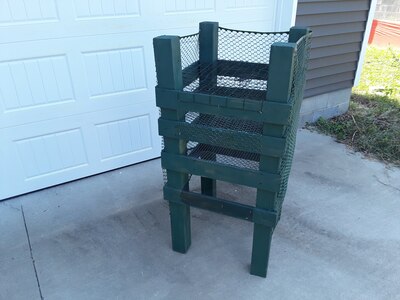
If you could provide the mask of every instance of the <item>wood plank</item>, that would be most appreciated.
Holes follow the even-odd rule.
[[[214,127],[210,127],[192,124],[188,124],[184,122],[176,122],[159,118],[159,134],[166,137],[178,138],[216,146],[223,145],[227,148],[242,151],[257,153],[277,157],[281,157],[283,154],[285,146],[285,139],[281,138],[265,136],[258,134]],[[209,138],[212,136],[218,136],[218,138]]]
[[[175,154],[167,153],[163,151],[161,156],[163,168],[179,172],[197,175],[243,185],[258,188],[269,191],[275,192],[279,191],[279,189],[281,178],[278,174],[274,174],[265,172],[239,168],[237,167],[225,165],[217,162],[210,162]]]
[[[163,190],[164,190],[165,199],[172,202],[176,201],[176,199],[181,199],[182,202],[191,206],[230,216],[262,225],[271,227],[275,226],[278,220],[277,214],[275,211],[259,209],[255,207],[236,202],[201,194],[187,191],[182,191],[165,186]]]
[[[274,124],[279,124],[283,125],[287,124],[289,119],[291,106],[288,104],[273,102],[266,101],[262,104],[263,108],[263,112],[246,110],[242,109],[237,109],[220,106],[215,106],[205,105],[197,103],[190,103],[180,102],[178,108],[179,111],[185,112],[192,111],[207,114],[211,114],[246,120],[250,120]]]
[[[157,96],[157,103],[163,103],[167,106],[168,101],[175,97],[173,92],[164,92],[167,90],[181,90],[183,87],[181,67],[180,40],[178,36],[162,36],[153,39],[158,85],[163,90],[159,90]],[[191,243],[190,206],[183,203],[172,202],[169,207],[170,209],[171,233],[173,250],[182,253],[186,253]],[[167,170],[167,185],[173,188],[180,190],[188,188],[188,174],[171,170]],[[176,155],[182,154],[186,152],[186,144],[182,139],[170,138],[164,138],[164,151]],[[168,119],[176,121],[184,119],[185,115],[174,109],[170,109],[175,106],[171,104],[171,107],[165,108],[161,108],[161,115],[164,119]]]

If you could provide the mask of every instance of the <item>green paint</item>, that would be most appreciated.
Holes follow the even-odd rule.
[[[301,102],[293,103],[290,99],[295,67],[303,57],[298,57],[297,45],[303,42],[305,34],[309,38],[308,28],[292,27],[289,33],[289,43],[275,43],[271,46],[269,65],[238,61],[218,60],[218,22],[201,22],[200,26],[199,39],[199,61],[181,70],[180,39],[175,36],[163,36],[154,39],[154,46],[158,85],[156,89],[156,103],[161,109],[161,116],[159,120],[159,132],[164,138],[165,149],[162,153],[162,165],[167,171],[167,182],[164,188],[164,198],[169,201],[173,250],[184,253],[188,250],[191,241],[190,228],[190,205],[244,220],[254,222],[253,242],[250,274],[266,277],[272,234],[279,218],[283,197],[280,190],[283,180],[280,174],[283,160],[288,158],[286,152],[288,142],[287,129],[293,128]],[[217,85],[217,76],[234,76],[237,69],[243,69],[242,79],[269,80],[265,101],[253,100],[260,91],[245,89],[238,90],[231,87],[218,86],[218,92],[230,97],[200,93],[203,86]],[[220,180],[257,188],[256,208],[216,197],[216,180]],[[186,112],[197,112],[199,121],[204,114],[228,117],[234,119],[261,122],[262,132],[249,132],[230,129],[221,125],[218,127],[194,121],[190,123],[184,121]],[[230,156],[242,158],[245,151],[259,155],[259,170],[248,169],[224,164],[218,161],[218,157],[226,148],[230,149]],[[215,157],[202,160],[197,157],[188,157],[186,148],[188,140],[197,142],[205,147],[211,146]],[[201,176],[201,194],[190,192],[188,174]],[[212,73],[198,78],[198,70],[204,64],[212,64]],[[193,92],[184,92],[183,87],[199,79],[199,88]],[[254,68],[264,71],[258,73],[266,75],[254,78],[252,72]],[[294,99],[300,99],[303,93],[300,88]],[[246,98],[234,97],[241,94],[246,94]]]
[[[261,209],[240,203],[218,198],[213,196],[175,189],[168,187],[164,187],[164,193],[166,200],[172,201],[177,203],[185,203],[193,206],[229,216],[260,224],[265,226],[274,227],[277,222],[277,215],[275,211]],[[182,199],[178,202],[174,200],[178,198]]]
[[[173,36],[164,36],[153,39],[154,50],[157,73],[158,87],[168,90],[181,90],[183,87],[182,78],[181,63],[180,44],[179,37]],[[172,247],[174,251],[185,253],[188,249],[191,243],[190,218],[190,206],[182,203],[178,203],[170,202],[171,233],[172,237]],[[184,114],[174,109],[174,102],[177,98],[169,91],[163,90],[164,94],[159,94],[161,90],[159,90],[157,96],[162,98],[158,102],[163,102],[166,107],[161,109],[161,114],[162,118],[176,121],[180,121],[184,120]],[[167,170],[167,186],[181,190],[188,189],[188,174],[171,170]],[[180,155],[186,153],[186,141],[176,138],[164,137],[164,151],[171,154]]]
[[[292,43],[274,43],[271,48],[267,97],[267,101],[280,102],[287,103],[289,100],[293,77],[295,52],[296,50],[296,44]],[[260,224],[255,224],[253,235],[253,246],[251,266],[251,274],[266,277],[273,227],[267,226]],[[266,191],[257,190],[256,207],[258,208],[276,210],[275,206],[277,194]],[[260,158],[260,170],[272,173],[279,173],[281,158],[266,157],[262,155]],[[283,136],[285,130],[285,126],[274,125],[270,124],[264,124],[263,134],[268,136]]]
[[[219,25],[218,22],[201,22],[199,25],[199,36],[200,58],[200,63],[207,63],[207,64],[216,62],[218,58],[218,29]]]
[[[174,170],[177,172],[192,174],[229,182],[262,189],[274,192],[278,192],[281,179],[279,175],[265,172],[248,169],[244,169],[216,162],[205,161],[190,157],[168,153],[163,151],[161,155],[163,168],[170,170]]]

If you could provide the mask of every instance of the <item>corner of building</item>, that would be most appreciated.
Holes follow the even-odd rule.
[[[300,114],[299,126],[303,126],[307,123],[312,123],[317,121],[321,117],[326,119],[334,117],[342,114],[348,111],[351,93],[351,88],[347,88],[327,93],[306,98],[304,98],[302,104]]]

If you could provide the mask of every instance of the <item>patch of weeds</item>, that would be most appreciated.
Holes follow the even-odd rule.
[[[400,49],[396,49],[386,48],[382,49],[369,46],[367,50],[360,81],[358,86],[353,89],[349,110],[346,114],[340,116],[329,120],[319,119],[313,126],[323,133],[334,136],[340,142],[350,145],[356,150],[375,157],[384,161],[393,163],[400,166]]]
[[[356,150],[373,156],[384,161],[400,166],[400,101],[385,96],[352,94],[349,111],[345,114],[329,120],[319,119],[314,126],[320,131],[326,134],[334,136],[338,141],[352,146]]]

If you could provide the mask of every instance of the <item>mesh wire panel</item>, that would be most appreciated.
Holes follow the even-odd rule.
[[[213,95],[251,99],[263,101],[266,97],[269,58],[271,45],[276,42],[288,42],[288,32],[269,33],[251,32],[234,30],[223,28],[219,28],[218,35],[218,62],[211,64],[199,63],[199,34],[186,36],[181,38],[181,49],[184,89],[183,90],[189,92],[194,92]]]
[[[196,112],[188,112],[185,116],[185,121],[190,124],[202,125],[214,128],[218,128],[229,129],[237,131],[240,131],[248,133],[252,133],[261,134],[262,130],[263,124],[259,122],[252,121],[226,117],[206,114],[200,114]]]
[[[187,154],[188,156],[197,158],[202,160],[213,161],[223,164],[237,167],[246,169],[259,170],[259,165],[260,155],[255,153],[235,150],[227,148],[205,144],[198,143],[193,141],[189,141],[187,147]]]
[[[291,90],[290,101],[293,105],[290,117],[290,126],[287,126],[285,134],[287,139],[287,142],[280,168],[280,174],[282,178],[280,189],[278,193],[276,206],[280,212],[283,199],[286,193],[295,147],[298,124],[299,111],[300,109],[303,96],[303,92],[306,76],[307,65],[309,54],[311,38],[311,33],[300,39],[297,43],[297,48],[292,85]]]
[[[183,35],[180,39],[181,57],[182,69],[184,69],[189,66],[195,63],[199,60],[199,35],[198,33],[190,35],[184,36]]]
[[[275,32],[271,33],[259,32],[242,31],[229,29],[220,27],[218,34],[218,59],[222,60],[237,61],[244,61],[254,63],[269,64],[270,51],[271,45],[276,42],[288,42],[288,38],[289,36],[287,32]]]
[[[244,98],[262,101],[266,99],[267,80],[254,79],[250,78],[243,78],[239,75],[244,73],[238,67],[229,74],[232,76],[225,76],[217,75],[219,70],[218,63],[214,65],[206,64],[199,65],[198,72],[199,79],[197,79],[186,86],[185,86],[183,90],[189,92],[194,92],[212,95],[240,98]],[[252,71],[254,75],[261,74],[260,69],[254,68]],[[262,74],[267,78],[267,71]],[[254,77],[260,77],[259,75]]]
[[[229,147],[233,149],[241,149],[245,152],[260,153],[262,149],[260,139],[262,132],[262,123],[251,121],[231,118],[220,116],[204,114],[200,114],[196,112],[187,112],[185,119],[185,125],[180,125],[179,127],[180,133],[184,135],[189,132],[191,136],[196,136],[197,141],[207,141],[207,144],[214,145],[222,146],[208,149],[208,153],[214,150],[220,150],[221,147],[226,148],[228,147],[227,143],[225,141],[227,137],[225,133],[230,132],[234,135],[234,138],[229,138]],[[227,149],[223,151],[227,157],[228,156]],[[232,154],[237,153],[233,150]],[[260,159],[258,155],[256,160]],[[234,163],[229,164],[234,165]]]

